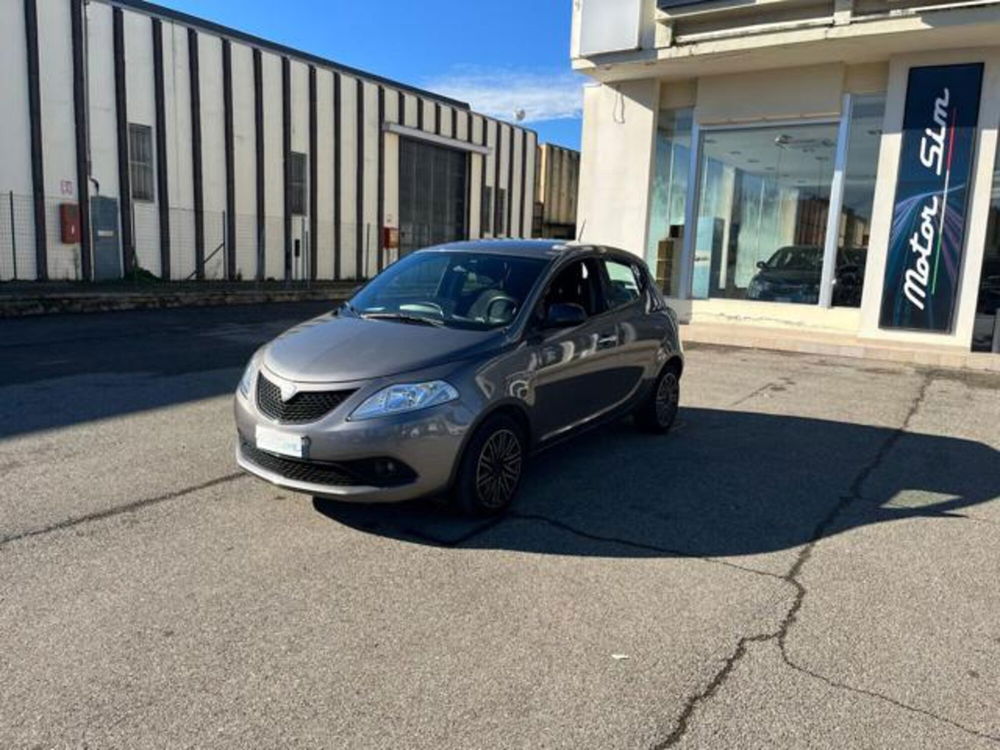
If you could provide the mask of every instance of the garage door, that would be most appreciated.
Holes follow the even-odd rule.
[[[400,177],[399,200],[400,230],[400,254],[404,255],[421,247],[467,238],[466,216],[467,212],[467,154],[460,151],[402,137],[400,144]]]

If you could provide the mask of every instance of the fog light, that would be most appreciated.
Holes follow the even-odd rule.
[[[379,459],[375,461],[375,471],[378,476],[383,477],[392,477],[397,473],[398,469],[396,462],[388,459]]]

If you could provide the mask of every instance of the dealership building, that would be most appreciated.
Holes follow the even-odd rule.
[[[535,132],[470,111],[469,105],[140,0],[3,0],[0,4],[0,108],[0,279],[110,279],[140,268],[164,279],[356,279],[370,276],[398,256],[423,245],[463,238],[521,236],[531,233],[538,148]]]
[[[1000,117],[1000,3],[989,0],[583,0],[575,4],[572,46],[573,66],[594,80],[586,87],[578,221],[584,240],[621,246],[643,255],[669,297],[693,327],[810,335],[846,345],[940,352],[943,359],[975,350],[1000,351],[1000,163],[997,158]]]

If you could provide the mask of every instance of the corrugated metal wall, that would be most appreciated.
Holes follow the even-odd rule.
[[[574,237],[577,213],[577,196],[579,184],[580,152],[549,144],[542,144],[539,148],[538,162],[539,166],[536,178],[536,194],[539,205],[536,210],[535,225],[536,235],[548,237]]]

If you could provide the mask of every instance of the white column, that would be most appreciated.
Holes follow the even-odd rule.
[[[659,82],[653,78],[610,85],[590,86],[585,88],[583,129],[578,208],[578,231],[582,242],[620,247],[642,257],[646,243],[650,186],[654,156],[654,143],[659,97]]]

